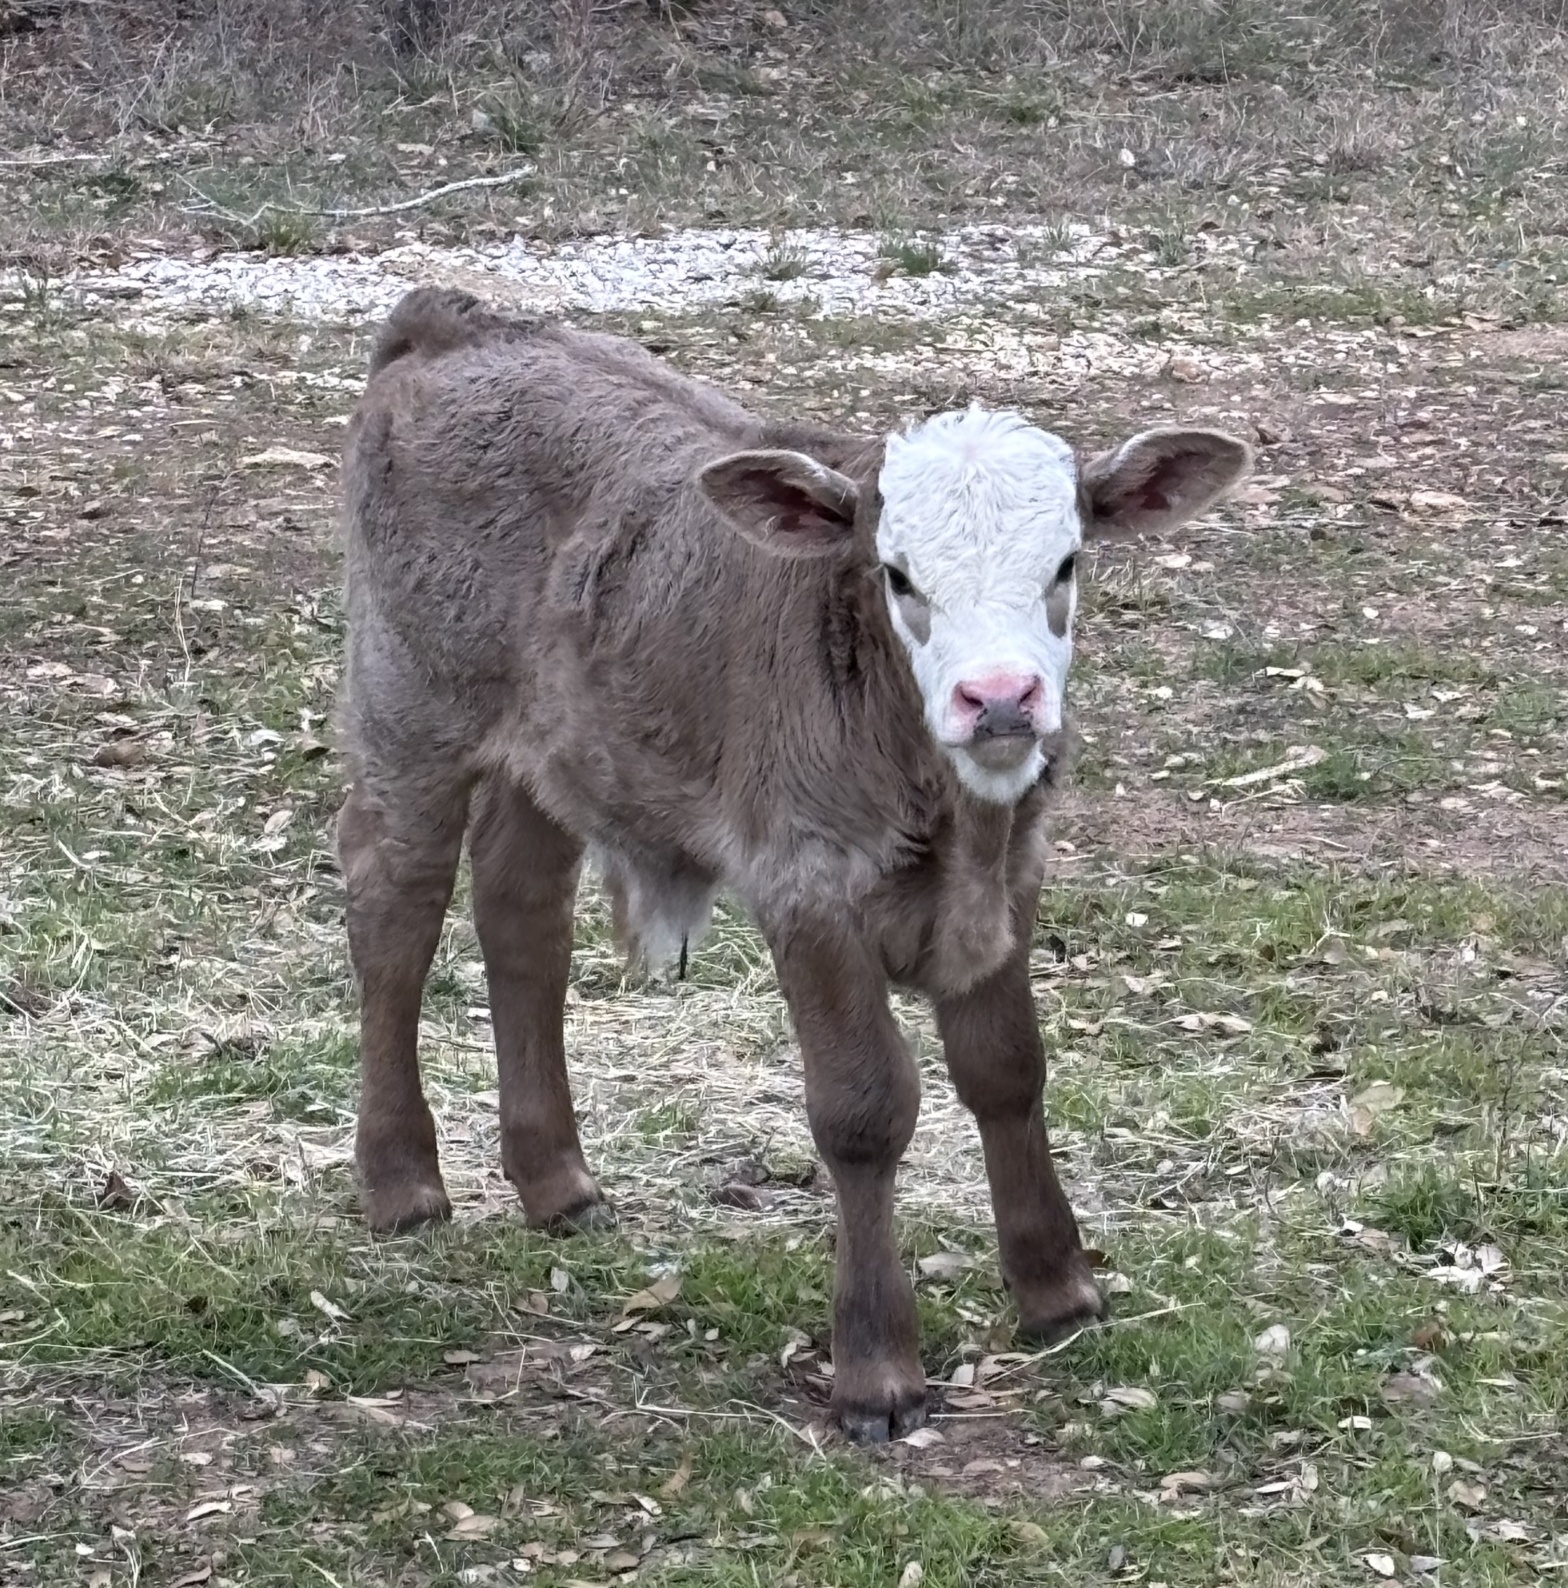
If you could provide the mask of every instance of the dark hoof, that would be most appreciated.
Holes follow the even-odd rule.
[[[1017,1332],[1019,1339],[1040,1348],[1048,1348],[1062,1343],[1102,1322],[1108,1314],[1108,1306],[1096,1288],[1093,1299],[1083,1298],[1078,1306],[1059,1315],[1041,1318],[1020,1318]]]
[[[564,1237],[614,1230],[620,1222],[613,1206],[602,1197],[595,1197],[544,1220],[538,1227],[550,1235]]]
[[[444,1222],[451,1218],[452,1208],[443,1186],[438,1182],[365,1190],[361,1196],[366,1220],[373,1233],[388,1235],[405,1233],[426,1224]]]
[[[927,1406],[923,1393],[917,1398],[901,1399],[888,1407],[845,1406],[836,1408],[836,1415],[845,1436],[851,1443],[858,1445],[877,1445],[905,1437],[927,1423]]]

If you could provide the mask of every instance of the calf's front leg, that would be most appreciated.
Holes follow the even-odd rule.
[[[905,1435],[925,1422],[926,1398],[914,1294],[894,1241],[893,1206],[896,1167],[913,1133],[919,1106],[918,1074],[888,1007],[886,981],[858,943],[805,925],[773,937],[773,954],[803,1054],[809,1124],[837,1192],[838,1218],[832,1348],[834,1370],[833,1409],[849,1439],[869,1444]]]
[[[1045,1059],[1027,973],[1031,909],[1019,924],[1017,948],[1001,970],[960,996],[937,999],[936,1013],[946,1061],[961,1102],[976,1116],[990,1185],[1003,1276],[1015,1296],[1022,1334],[1047,1345],[1104,1316],[1105,1304],[1083,1252],[1077,1224],[1054,1170],[1043,1114]]]
[[[437,947],[458,864],[467,799],[462,787],[408,790],[386,779],[380,800],[356,781],[339,816],[338,837],[346,894],[348,938],[360,997],[361,1089],[355,1150],[365,1217],[374,1231],[395,1232],[450,1217],[451,1206],[440,1174],[435,1124],[423,1093],[417,1051],[423,985]]]

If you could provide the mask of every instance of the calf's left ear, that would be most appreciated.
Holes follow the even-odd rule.
[[[804,453],[785,449],[742,451],[708,465],[698,474],[699,487],[736,530],[763,549],[781,556],[803,557],[830,555],[847,547],[852,539],[859,490],[853,480]]]
[[[1086,539],[1128,539],[1142,534],[1164,532],[1202,512],[1249,472],[1252,450],[1242,441],[1222,432],[1200,429],[1160,428],[1143,432],[1083,465],[1081,480],[1086,503],[1083,531]]]

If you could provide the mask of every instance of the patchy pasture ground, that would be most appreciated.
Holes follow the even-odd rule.
[[[1568,47],[1543,12],[1167,5],[867,7],[855,28],[825,8],[701,8],[656,20],[549,9],[531,54],[478,34],[306,68],[238,70],[234,36],[192,24],[157,50],[145,35],[58,20],[0,39],[0,706],[0,1584],[867,1584],[1539,1584],[1568,1567],[1568,435],[1565,430]],[[925,1009],[901,1003],[927,1091],[899,1202],[938,1413],[919,1441],[859,1455],[825,1428],[832,1201],[812,1158],[790,1034],[758,935],[729,913],[678,986],[623,982],[597,895],[584,888],[568,1026],[586,1147],[624,1219],[619,1234],[558,1243],[527,1233],[498,1165],[494,1080],[477,943],[458,908],[428,987],[424,1051],[456,1223],[416,1237],[373,1242],[358,1221],[350,1172],[355,1037],[331,827],[341,781],[327,723],[342,641],[333,532],[337,451],[367,351],[363,303],[193,301],[148,293],[146,267],[278,269],[352,257],[357,279],[461,279],[523,304],[541,290],[496,252],[549,261],[587,236],[752,226],[773,239],[730,289],[572,310],[772,409],[879,426],[974,396],[1019,406],[1089,444],[1174,416],[1253,434],[1258,477],[1185,544],[1100,554],[1087,581],[1075,686],[1083,762],[1062,812],[1034,960],[1055,1148],[1116,1306],[1112,1324],[1042,1356],[1013,1350],[974,1133],[952,1099]],[[984,251],[1034,284],[948,301]],[[381,207],[528,164],[526,177],[341,222],[316,210]],[[823,286],[825,226],[861,274],[849,304]]]

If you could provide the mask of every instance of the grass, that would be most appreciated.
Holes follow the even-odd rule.
[[[882,259],[906,275],[919,278],[939,273],[949,273],[952,268],[944,259],[941,249],[937,244],[921,240],[904,238],[892,238],[884,241],[879,250]]]
[[[182,21],[157,60],[75,20],[14,45],[1,112],[8,150],[93,156],[5,173],[0,466],[0,1087],[0,1581],[512,1583],[1325,1585],[1543,1582],[1568,1562],[1563,1006],[1568,961],[1560,521],[1560,36],[1520,12],[1393,8],[1063,4],[791,10],[669,11],[660,21],[457,10],[410,52],[301,9],[308,49],[232,54],[249,35]],[[367,1238],[350,1178],[355,1038],[330,825],[342,781],[327,725],[343,640],[330,535],[335,472],[242,465],[270,445],[333,454],[364,364],[366,332],[252,311],[145,321],[131,302],[84,309],[71,271],[117,248],[315,250],[690,224],[852,227],[897,275],[944,269],[958,225],[1039,226],[1011,247],[1061,285],[938,320],[836,316],[777,289],[805,274],[805,252],[776,243],[733,307],[591,317],[771,410],[872,429],[975,398],[1015,406],[1094,448],[1154,422],[1217,423],[1258,435],[1257,489],[1181,543],[1098,552],[1085,567],[1072,702],[1087,740],[1041,908],[1033,968],[1057,1157],[1114,1301],[1113,1325],[1045,1359],[1015,1353],[974,1132],[946,1083],[928,1010],[899,997],[926,1097],[900,1184],[899,1238],[916,1282],[939,1440],[864,1456],[827,1431],[832,1204],[806,1133],[799,1067],[763,943],[729,904],[680,985],[628,982],[595,891],[581,899],[567,1035],[587,1151],[624,1216],[619,1234],[555,1243],[526,1231],[501,1174],[483,973],[460,895],[427,990],[424,1054],[458,1221],[396,1242]],[[531,181],[336,226],[304,210],[386,204],[527,158]],[[655,1310],[625,1304],[676,1273],[680,1289]]]
[[[808,263],[804,253],[775,243],[764,256],[758,265],[758,273],[764,280],[772,282],[785,282],[798,279],[807,273]]]

